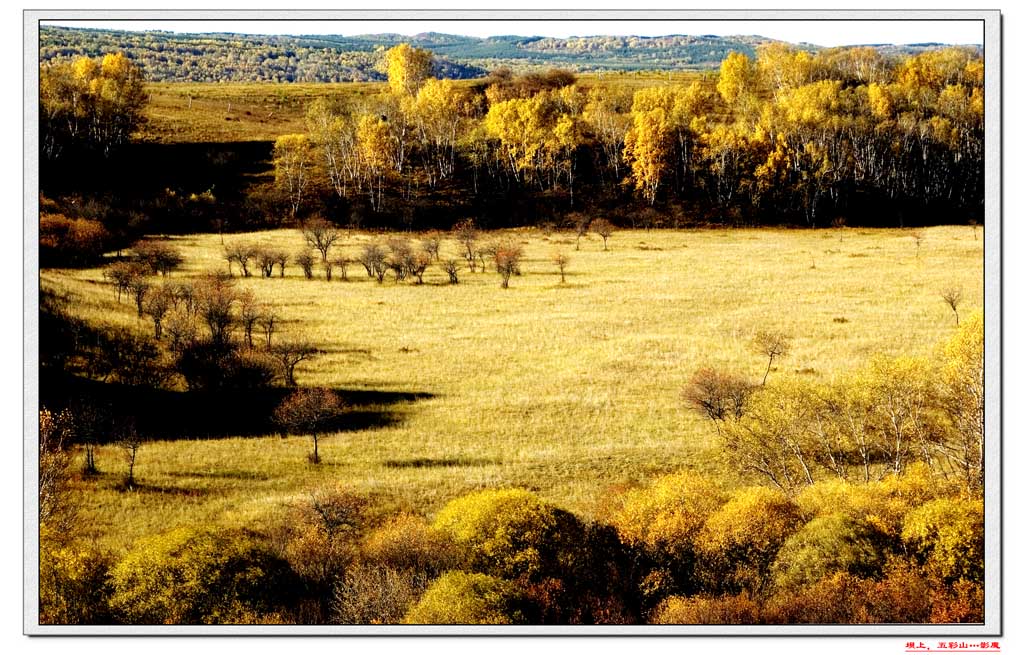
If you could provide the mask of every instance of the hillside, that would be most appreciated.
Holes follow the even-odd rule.
[[[772,40],[758,36],[675,35],[652,37],[630,36],[591,36],[564,38],[529,37],[509,35],[484,38],[426,32],[411,37],[401,34],[268,36],[219,33],[189,34],[42,27],[40,31],[40,62],[65,59],[78,55],[94,56],[122,50],[143,67],[148,81],[189,82],[329,82],[380,81],[385,79],[381,60],[384,50],[403,42],[431,50],[437,57],[440,77],[459,79],[479,77],[501,66],[518,71],[557,66],[582,72],[653,70],[708,70],[716,68],[731,50],[752,56],[757,46]],[[878,46],[879,51],[891,55],[910,54],[941,46],[937,43],[908,46]],[[819,47],[800,43],[801,48],[816,51]]]

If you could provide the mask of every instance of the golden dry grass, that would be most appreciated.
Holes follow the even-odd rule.
[[[612,235],[607,253],[593,235],[575,252],[571,235],[528,231],[505,233],[525,243],[523,274],[502,291],[497,274],[461,272],[462,285],[450,286],[436,265],[428,270],[425,286],[370,281],[358,264],[349,268],[349,282],[306,281],[294,264],[283,278],[240,280],[284,315],[283,335],[304,335],[328,352],[297,370],[299,384],[370,390],[429,393],[432,397],[389,407],[402,419],[395,425],[334,435],[321,441],[322,466],[306,464],[309,439],[272,437],[147,443],[135,470],[144,487],[131,493],[116,489],[122,465],[114,448],[100,449],[98,460],[106,475],[79,482],[88,525],[101,544],[120,549],[141,535],[188,523],[265,525],[308,489],[324,481],[340,481],[376,495],[380,502],[429,514],[456,495],[485,486],[522,486],[584,516],[599,516],[611,490],[688,466],[731,478],[710,455],[714,429],[683,407],[679,393],[692,372],[703,365],[729,367],[759,380],[767,362],[751,350],[750,340],[757,329],[777,329],[792,336],[792,347],[771,375],[800,375],[825,380],[882,354],[930,355],[955,330],[953,314],[939,295],[950,283],[964,287],[963,314],[982,305],[983,238],[966,226],[921,229],[920,254],[909,230],[847,230],[789,230],[623,231]],[[87,319],[150,329],[127,302],[119,305],[98,270],[42,272],[42,285],[75,293],[75,311]],[[226,266],[217,234],[174,238],[188,262],[175,278]],[[223,237],[276,245],[295,253],[303,243],[296,230]],[[571,257],[564,286],[550,257],[558,249]],[[344,238],[344,250],[352,257],[371,235],[351,233]],[[457,244],[446,239],[441,255],[455,257]]]

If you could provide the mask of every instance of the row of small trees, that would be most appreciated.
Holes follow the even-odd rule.
[[[382,283],[390,272],[396,281],[415,280],[415,284],[422,284],[425,272],[434,263],[446,273],[451,284],[459,284],[460,260],[464,260],[471,272],[485,272],[490,261],[501,278],[501,287],[507,288],[511,276],[521,274],[522,246],[509,238],[481,242],[482,233],[471,220],[459,222],[451,232],[451,238],[459,244],[462,257],[443,259],[441,255],[442,233],[431,232],[423,236],[418,243],[399,235],[376,239],[363,245],[355,258],[333,254],[343,237],[342,231],[324,219],[317,218],[306,221],[300,230],[308,247],[291,257],[284,250],[241,241],[230,242],[225,248],[224,254],[230,275],[237,268],[243,277],[251,277],[257,268],[264,278],[272,277],[276,269],[282,278],[289,263],[298,264],[307,279],[313,279],[317,262],[322,267],[326,280],[332,280],[335,269],[339,270],[342,279],[347,281],[350,264],[362,265],[368,277]],[[607,240],[615,230],[606,219],[580,219],[575,228],[577,247],[580,239],[592,230],[601,235],[607,251]],[[570,258],[562,252],[555,252],[550,260],[558,269],[563,283]]]

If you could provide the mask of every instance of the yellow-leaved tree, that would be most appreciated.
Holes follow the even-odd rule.
[[[394,95],[401,96],[410,96],[416,94],[433,72],[433,55],[429,50],[412,47],[407,43],[402,43],[388,50],[385,55],[385,61],[389,88]]]
[[[670,171],[672,160],[672,135],[666,111],[661,107],[637,111],[634,105],[632,126],[625,136],[624,156],[631,169],[631,178],[635,187],[652,206],[655,202],[659,189]]]
[[[308,136],[304,134],[287,134],[277,138],[274,148],[275,183],[285,193],[288,199],[292,218],[296,216],[299,210],[306,191],[310,183],[313,160],[313,145]]]

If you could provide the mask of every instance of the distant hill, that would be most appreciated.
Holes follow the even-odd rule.
[[[148,80],[205,82],[228,81],[323,82],[369,81],[385,79],[382,61],[384,51],[403,41],[434,52],[438,60],[438,76],[457,79],[483,77],[490,70],[505,66],[517,71],[541,68],[560,67],[582,72],[652,70],[704,70],[716,68],[729,52],[738,51],[753,57],[756,46],[773,40],[758,36],[676,35],[651,37],[631,36],[591,36],[566,38],[506,36],[484,38],[428,32],[411,36],[397,34],[274,36],[248,35],[226,33],[188,34],[156,31],[139,32],[53,27],[40,27],[40,61],[122,51],[142,66]],[[909,46],[878,45],[878,49],[888,55],[910,54],[938,47],[942,44],[917,44]],[[815,51],[820,47],[798,43],[799,48]]]

